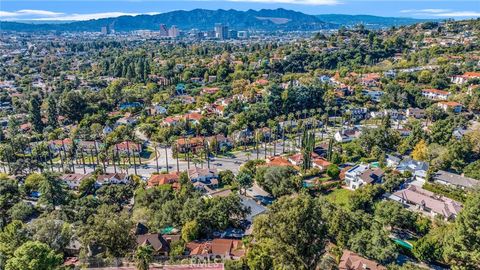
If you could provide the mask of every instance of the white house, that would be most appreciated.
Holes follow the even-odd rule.
[[[383,177],[384,173],[380,168],[371,169],[369,165],[360,164],[355,166],[348,170],[345,174],[345,181],[348,187],[354,190],[366,184],[372,184],[381,182]]]

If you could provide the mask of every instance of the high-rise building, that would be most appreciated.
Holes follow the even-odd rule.
[[[103,35],[107,35],[108,33],[108,27],[104,26],[102,27],[101,28],[101,32]]]
[[[237,36],[239,39],[244,39],[248,38],[248,32],[246,31],[238,31]]]
[[[164,24],[160,24],[160,36],[163,37],[168,37],[169,35],[169,31],[166,25]]]
[[[216,23],[214,29],[216,38],[223,40],[228,39],[228,27],[223,25],[222,23]]]
[[[234,30],[229,30],[228,33],[228,38],[233,39],[237,39],[238,35],[238,31]]]
[[[171,25],[173,26],[169,29],[168,34],[169,37],[174,38],[178,37],[180,33],[178,27],[177,29],[176,25]]]
[[[114,26],[113,28],[114,24],[113,23],[111,24],[110,25],[101,27],[101,33],[104,35],[111,34],[115,33]]]

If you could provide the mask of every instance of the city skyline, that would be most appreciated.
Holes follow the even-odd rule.
[[[0,8],[0,20],[7,21],[23,21],[27,20],[42,21],[72,21],[116,17],[124,15],[157,14],[177,10],[190,10],[198,8],[207,9],[234,9],[239,10],[284,8],[298,11],[308,14],[349,14],[356,15],[360,14],[382,16],[441,19],[454,18],[454,19],[475,18],[480,17],[480,6],[474,1],[435,1],[431,0],[413,1],[380,1],[376,0],[366,1],[344,0],[255,0],[199,1],[183,0],[179,1],[133,0],[116,1],[112,8],[112,1],[108,0],[95,1],[95,5],[91,5],[91,1],[71,1],[61,0],[39,1],[8,1],[2,1]]]

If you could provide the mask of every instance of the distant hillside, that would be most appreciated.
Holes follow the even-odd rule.
[[[294,11],[282,9],[269,10],[263,9],[258,11],[252,10],[245,11],[229,10],[214,10],[197,9],[189,11],[176,11],[153,15],[124,16],[113,18],[73,22],[61,24],[33,24],[14,22],[1,22],[1,30],[26,31],[49,31],[53,30],[64,31],[100,31],[102,26],[113,25],[116,31],[149,30],[158,30],[160,24],[165,24],[168,26],[175,25],[181,29],[186,30],[194,28],[202,30],[213,30],[214,23],[222,23],[236,30],[257,30],[274,31],[278,30],[291,31],[306,31],[335,28],[337,25],[326,23],[317,17]]]
[[[396,26],[409,25],[433,20],[429,19],[430,20],[422,19],[418,19],[403,17],[384,17],[368,15],[356,15],[334,14],[325,14],[321,15],[317,15],[316,17],[323,21],[328,23],[340,25],[348,27],[357,25],[362,24],[369,28],[373,28],[374,29],[388,27]]]

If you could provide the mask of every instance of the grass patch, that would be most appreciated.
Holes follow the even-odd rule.
[[[351,193],[352,195],[352,191],[345,189],[339,188],[341,189],[336,189],[330,192],[326,197],[328,201],[334,204],[344,207],[348,205],[348,201],[350,196]]]

